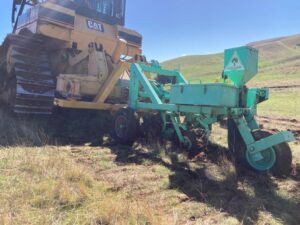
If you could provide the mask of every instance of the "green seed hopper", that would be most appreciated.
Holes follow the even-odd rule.
[[[205,149],[212,130],[212,124],[226,120],[228,121],[228,141],[230,153],[235,156],[237,163],[248,166],[258,171],[270,171],[279,176],[286,175],[290,172],[292,158],[291,151],[287,143],[295,140],[294,136],[289,130],[275,134],[261,129],[255,117],[257,113],[257,105],[269,99],[269,90],[265,88],[249,88],[244,85],[258,73],[258,51],[249,46],[225,50],[224,63],[223,82],[207,84],[189,84],[182,74],[176,70],[166,70],[161,67],[158,62],[132,64],[130,71],[130,88],[128,108],[122,109],[116,115],[114,127],[114,135],[116,140],[123,144],[132,144],[136,139],[142,128],[146,133],[159,134],[162,138],[171,139],[178,142],[193,156]]]

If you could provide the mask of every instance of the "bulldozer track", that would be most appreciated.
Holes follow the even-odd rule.
[[[7,61],[6,63],[9,64],[9,71],[7,70],[7,74],[5,79],[6,85],[4,92],[9,93],[6,101],[15,113],[26,114],[52,114],[53,102],[55,95],[56,81],[52,71],[48,54],[46,49],[44,40],[41,38],[33,36],[16,35],[12,34],[7,37],[4,43],[6,47],[6,54],[8,54]]]

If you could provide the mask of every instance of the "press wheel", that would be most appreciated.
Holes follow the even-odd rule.
[[[115,117],[114,124],[113,133],[113,137],[115,141],[121,144],[128,145],[132,145],[136,140],[138,136],[139,126],[139,122],[138,118],[136,114],[133,110],[128,108],[125,108],[118,111]]]
[[[259,172],[266,171],[270,171],[275,176],[279,177],[288,176],[291,171],[292,157],[292,153],[290,148],[287,143],[282,143],[278,145],[272,147],[261,152],[263,159],[256,161],[250,153],[247,153],[245,144],[233,120],[229,118],[228,123],[228,143],[229,149],[234,156],[237,164],[242,166],[247,167]],[[252,133],[255,140],[257,141],[270,136],[273,135],[273,132],[265,130],[256,130],[252,132]]]

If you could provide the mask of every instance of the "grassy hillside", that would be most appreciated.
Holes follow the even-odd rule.
[[[164,62],[163,65],[164,66],[169,69],[179,69],[185,76],[188,80],[192,82],[207,81],[213,81],[221,74],[223,66],[223,54],[212,54],[214,55],[210,55],[196,56],[198,55],[181,57],[176,59]]]
[[[281,79],[285,82],[296,82],[300,84],[300,35],[293,36],[269,40],[251,43],[249,45],[258,49],[260,53],[259,70],[258,76],[253,80],[252,84],[264,82],[268,83],[268,85],[281,83]],[[216,80],[216,78],[220,76],[223,68],[223,53],[220,54],[187,56],[174,59],[163,63],[167,68],[179,68],[191,82],[196,82],[200,80],[204,82],[212,82]]]
[[[286,37],[250,43],[249,46],[259,49],[259,73],[253,80],[249,82],[249,86],[254,86],[277,87],[271,89],[270,96],[270,100],[261,104],[259,108],[260,115],[272,117],[291,118],[299,120],[300,118],[300,39],[300,35],[296,35],[294,36]],[[215,82],[221,75],[223,68],[223,53],[210,55],[190,56],[182,57],[164,62],[163,65],[169,69],[173,68],[180,69],[181,71],[191,83],[208,82]]]

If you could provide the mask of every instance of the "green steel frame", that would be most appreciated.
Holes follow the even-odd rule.
[[[195,128],[200,128],[209,136],[211,132],[211,125],[226,118],[232,118],[236,124],[247,148],[247,158],[250,164],[257,170],[268,170],[275,164],[276,157],[269,163],[261,167],[256,166],[255,162],[262,160],[263,156],[262,152],[270,149],[274,146],[278,144],[295,140],[294,135],[288,131],[282,132],[260,140],[256,141],[252,134],[253,130],[260,129],[255,117],[258,103],[265,101],[269,98],[269,91],[265,88],[246,88],[245,83],[253,77],[257,71],[257,54],[252,48],[245,47],[225,51],[225,71],[224,81],[229,78],[233,81],[234,85],[223,85],[227,82],[212,85],[210,84],[193,85],[189,84],[182,74],[176,70],[168,70],[162,69],[158,62],[153,61],[149,66],[143,63],[132,64],[130,71],[130,84],[129,107],[136,111],[154,111],[159,112],[162,118],[163,124],[162,136],[169,137],[172,133],[176,134],[181,144],[185,145],[189,144],[183,133],[188,130],[191,124]],[[172,78],[172,84],[166,85],[154,79],[153,76],[158,76],[168,78]],[[255,66],[251,66],[247,61],[239,62],[237,69],[231,67],[235,65],[226,66],[230,61],[227,60],[233,57],[233,63],[243,59],[249,61]],[[219,100],[220,93],[228,95],[230,99],[224,99],[222,103]],[[167,126],[167,123],[172,124],[171,128]],[[205,100],[205,106],[200,103]],[[240,76],[245,76],[244,81]],[[213,102],[207,101],[208,97]],[[237,101],[232,101],[232,98],[237,99]],[[189,105],[184,103],[189,101]]]

